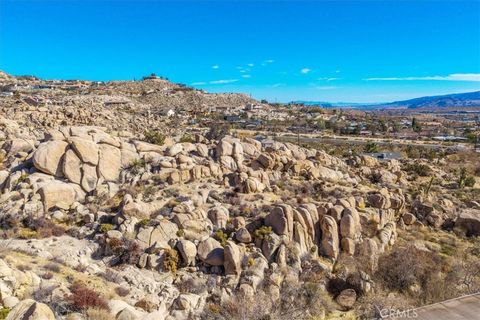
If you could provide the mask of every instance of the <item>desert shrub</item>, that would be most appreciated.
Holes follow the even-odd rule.
[[[130,162],[127,168],[128,170],[134,174],[138,174],[142,168],[144,168],[146,163],[144,159],[134,159],[134,160]]]
[[[441,247],[440,252],[443,254],[450,256],[454,256],[454,255],[456,252],[456,247],[446,243],[441,243]]]
[[[1,217],[0,218],[0,229],[6,230],[11,229],[17,228],[19,224],[17,219],[15,218],[10,214],[6,214]]]
[[[58,264],[54,263],[49,263],[45,265],[44,268],[45,269],[49,271],[57,273],[60,272],[60,266]]]
[[[178,229],[178,231],[176,233],[177,237],[181,237],[180,238],[185,236],[185,232],[184,229]]]
[[[220,319],[239,320],[243,319],[258,320],[274,319],[283,320],[292,319],[301,320],[322,319],[324,312],[333,309],[333,304],[329,296],[320,284],[312,283],[290,284],[284,281],[284,285],[281,287],[279,299],[273,300],[269,292],[265,290],[259,290],[254,297],[248,297],[238,293],[229,299],[219,304],[210,303],[206,307],[201,319]]]
[[[119,286],[115,288],[115,291],[118,296],[123,297],[127,296],[130,292],[131,291],[127,288]]]
[[[32,269],[30,265],[20,264],[21,265],[17,265],[16,268],[21,271],[23,271],[21,272],[27,271]]]
[[[97,292],[87,287],[80,283],[75,283],[70,286],[70,291],[73,293],[67,298],[70,302],[73,309],[79,311],[86,310],[92,308],[107,310],[109,310],[108,304],[106,300]]]
[[[258,238],[263,239],[269,236],[272,232],[272,227],[268,226],[261,226],[261,227],[255,230],[254,232],[254,236]]]
[[[424,164],[416,163],[410,163],[412,164],[408,164],[405,168],[406,171],[412,174],[416,174],[416,175],[424,177],[429,176],[432,174],[432,170],[431,169],[428,165]]]
[[[370,174],[368,178],[372,184],[377,184],[381,182],[382,178],[382,174],[380,172],[376,171]]]
[[[144,189],[142,194],[144,202],[145,201],[149,201],[153,200],[153,197],[158,190],[158,187],[153,185],[149,185]]]
[[[42,277],[43,279],[48,280],[52,279],[53,277],[53,273],[51,272],[47,272],[43,274]]]
[[[114,225],[107,223],[105,223],[100,225],[99,230],[102,233],[107,233],[107,232],[112,230],[114,229]]]
[[[415,159],[421,158],[421,154],[418,148],[415,147],[415,148],[410,145],[406,147],[406,153],[408,158]]]
[[[173,209],[175,207],[179,205],[180,205],[180,201],[176,200],[178,199],[173,198],[171,199],[167,202],[166,207]]]
[[[143,252],[140,246],[133,240],[123,239],[113,248],[111,247],[115,257],[112,261],[113,266],[114,265],[128,264],[135,265],[139,260],[140,256]],[[111,246],[111,241],[110,244]]]
[[[79,264],[74,267],[74,269],[75,271],[80,272],[82,273],[86,271],[88,266],[82,263]]]
[[[468,187],[473,187],[475,184],[475,178],[472,176],[468,175],[467,169],[464,167],[462,167],[458,172],[458,177],[457,181],[459,188]]]
[[[178,290],[182,293],[187,293],[200,294],[205,293],[208,289],[207,285],[199,279],[191,278],[181,279],[180,282],[176,282],[175,284]]]
[[[35,219],[31,217],[27,217],[22,220],[22,225],[26,228],[22,236],[28,236],[31,238],[46,238],[54,236],[62,236],[65,232],[65,228],[62,226],[57,224],[50,220],[43,218]],[[29,234],[29,230],[34,231]]]
[[[467,187],[474,187],[475,183],[476,182],[474,177],[472,176],[468,176],[465,180],[464,184],[466,188]]]
[[[151,312],[155,310],[155,305],[154,303],[150,301],[145,299],[140,299],[142,300],[137,301],[134,306],[138,308],[140,308],[148,312]]]
[[[137,228],[149,226],[151,223],[151,219],[147,218],[140,220],[136,225]]]
[[[23,239],[29,239],[38,238],[38,233],[37,231],[26,228],[24,228],[20,230],[18,234],[18,238]]]
[[[51,298],[54,290],[58,288],[58,285],[50,285],[48,286],[41,286],[32,293],[32,298],[37,301],[44,303],[48,302]]]
[[[364,152],[369,153],[375,153],[379,152],[379,149],[377,144],[371,141],[370,141],[366,143],[364,147]]]
[[[228,236],[223,230],[220,229],[216,231],[214,238],[220,242],[220,243],[223,247],[227,244]]]
[[[230,133],[231,128],[231,124],[215,124],[211,126],[210,127],[209,131],[206,135],[206,138],[210,140],[219,140]]]
[[[21,184],[21,183],[25,182],[28,177],[28,174],[26,173],[22,173],[15,183],[17,185]]]
[[[2,320],[6,319],[11,309],[7,308],[0,308],[0,320]]]
[[[110,249],[113,253],[118,255],[120,253],[124,250],[124,239],[112,238],[108,240],[108,245]]]
[[[411,294],[412,288],[416,286],[420,288],[419,293],[416,293],[416,299],[421,302],[425,303],[429,303],[442,300],[448,295],[448,289],[441,277],[441,272],[446,266],[439,253],[417,249],[412,245],[405,247],[396,247],[388,254],[380,257],[378,264],[378,269],[376,275],[386,289],[400,292],[404,294]]]
[[[144,132],[145,140],[146,142],[158,145],[163,145],[165,138],[165,136],[161,133],[157,131],[152,130],[148,130]]]
[[[478,177],[480,177],[480,166],[479,166],[475,168],[475,175]]]
[[[257,211],[255,207],[251,205],[247,204],[242,204],[239,209],[240,213],[241,216],[248,217],[253,217],[256,215]]]
[[[478,292],[480,288],[480,262],[477,256],[472,255],[470,250],[470,252],[464,254],[463,257],[456,257],[455,261],[448,273],[446,277],[446,282],[449,284],[456,284],[456,286],[449,285],[452,288],[457,287],[458,292],[454,292],[450,297],[459,296],[465,294],[469,294],[473,292]]]
[[[163,269],[170,272],[174,273],[178,272],[177,271],[179,260],[179,256],[177,251],[173,249],[166,249],[163,254]]]
[[[181,139],[178,141],[181,143],[185,143],[187,142],[192,143],[194,142],[194,138],[190,135],[188,134],[184,134],[186,135],[183,135]]]

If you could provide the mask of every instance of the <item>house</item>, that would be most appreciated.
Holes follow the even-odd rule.
[[[397,159],[397,160],[402,158],[402,154],[398,152],[384,152],[382,153],[365,153],[361,155],[364,155],[369,156],[375,158],[379,160],[388,160]]]
[[[262,109],[262,106],[260,105],[258,105],[250,103],[246,105],[244,109],[246,111],[251,111],[258,110]]]
[[[263,148],[271,148],[275,145],[275,141],[267,138],[268,139],[264,139],[260,141],[262,145]]]
[[[433,137],[433,140],[444,141],[464,141],[468,140],[467,138],[455,136],[437,136]]]
[[[162,78],[158,77],[155,73],[153,73],[148,76],[145,76],[141,79],[146,80],[158,80]]]
[[[106,107],[111,106],[118,106],[125,105],[130,103],[130,101],[126,100],[108,100],[104,102],[104,106]]]
[[[224,120],[225,120],[229,122],[241,122],[242,120],[240,116],[236,115],[226,115],[224,116]]]

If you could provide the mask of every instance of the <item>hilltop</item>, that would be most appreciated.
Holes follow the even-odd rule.
[[[228,93],[208,93],[202,90],[197,90],[182,84],[173,83],[155,76],[139,81],[119,81],[103,82],[79,80],[45,80],[30,76],[11,76],[2,72],[0,79],[0,92],[2,92],[0,110],[4,114],[23,123],[28,122],[43,127],[61,124],[66,125],[94,125],[116,130],[128,130],[136,132],[143,132],[146,127],[158,128],[164,123],[163,119],[169,112],[178,115],[201,115],[213,112],[226,113],[254,104],[261,104],[244,94]]]

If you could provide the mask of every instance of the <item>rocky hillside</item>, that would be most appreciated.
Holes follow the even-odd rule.
[[[59,126],[76,125],[93,125],[119,131],[125,130],[137,134],[142,134],[146,128],[168,131],[167,126],[169,122],[167,114],[170,109],[174,112],[177,123],[169,128],[172,130],[197,115],[207,114],[211,111],[217,110],[221,114],[258,102],[242,94],[225,93],[217,94],[208,93],[164,80],[156,79],[137,81],[116,81],[104,83],[85,81],[44,80],[31,77],[15,77],[2,73],[0,77],[0,112],[8,119],[16,120],[19,124],[31,127],[44,128],[55,128]]]
[[[226,136],[211,140],[197,134],[188,142],[181,142],[179,137],[168,138],[160,145],[147,143],[126,132],[91,126],[60,126],[46,130],[20,125],[15,121],[1,118],[0,224],[1,234],[0,285],[1,311],[5,319],[246,319],[287,319],[336,318],[371,312],[363,308],[369,295],[380,295],[385,277],[385,260],[393,254],[400,234],[445,229],[455,231],[459,237],[480,235],[480,204],[472,199],[459,199],[446,188],[454,180],[438,167],[423,164],[434,177],[441,177],[445,183],[417,192],[422,180],[411,180],[412,172],[422,172],[413,163],[394,160],[382,162],[367,156],[352,157],[346,161],[329,155],[323,150],[308,149],[292,144]],[[422,242],[412,249],[416,252],[444,252],[432,245],[427,248]],[[425,285],[414,272],[411,287]],[[387,275],[397,272],[389,265]]]

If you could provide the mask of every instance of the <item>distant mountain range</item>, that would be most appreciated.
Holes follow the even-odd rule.
[[[365,103],[361,103],[343,102],[336,102],[316,101],[312,101],[296,100],[298,101],[293,101],[290,103],[298,104],[302,104],[306,106],[321,106],[325,108],[348,107],[360,107],[365,105]]]
[[[415,108],[433,108],[456,107],[465,107],[480,106],[480,91],[475,91],[477,92],[473,92],[454,94],[450,94],[444,95],[423,97],[407,100],[394,102],[382,105],[378,105],[375,107],[405,107],[414,109]]]
[[[295,103],[302,103],[309,106],[318,105],[324,107],[349,107],[359,109],[370,109],[393,108],[407,108],[411,109],[424,108],[435,108],[458,107],[480,107],[480,91],[473,92],[432,96],[423,97],[400,101],[397,101],[389,103],[369,104],[353,103],[342,103],[344,102],[336,103],[325,102],[307,101],[295,101]]]

